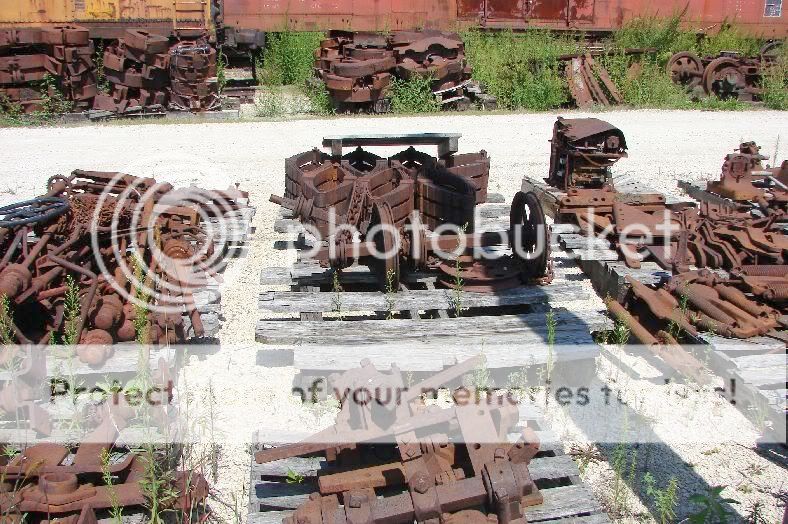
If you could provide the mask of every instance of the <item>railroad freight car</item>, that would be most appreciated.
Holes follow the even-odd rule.
[[[265,32],[292,31],[321,31],[333,29],[364,31],[406,30],[429,28],[448,30],[473,28],[520,29],[532,27],[598,33],[608,32],[639,16],[671,16],[682,11],[687,25],[700,31],[712,31],[727,22],[735,24],[751,34],[769,39],[788,37],[788,24],[781,0],[666,0],[659,2],[648,0],[2,0],[0,4],[0,28],[76,24],[90,29],[92,38],[115,39],[130,27],[170,36],[189,36],[207,29],[228,47],[253,48],[263,45]]]

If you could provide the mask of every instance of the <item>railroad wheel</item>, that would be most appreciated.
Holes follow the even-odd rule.
[[[673,55],[670,59],[667,65],[667,70],[673,82],[686,87],[691,90],[701,84],[704,70],[703,65],[699,57],[693,53],[689,52],[681,52]]]
[[[549,230],[542,207],[535,193],[531,192],[518,192],[513,199],[510,215],[510,242],[515,259],[519,261],[523,280],[528,281],[549,277],[548,273],[550,253],[549,246]]]
[[[33,224],[51,220],[64,214],[69,210],[70,206],[67,200],[55,197],[40,197],[34,199],[13,204],[0,208],[0,227],[6,228],[10,228]]]
[[[395,225],[391,208],[387,203],[376,203],[373,207],[369,230],[373,233],[369,240],[375,247],[376,251],[375,255],[369,257],[368,265],[372,268],[377,277],[380,289],[385,292],[396,292],[399,288],[400,276],[399,253],[399,235]]]
[[[739,70],[739,61],[735,59],[726,57],[722,57],[714,60],[707,66],[703,76],[703,86],[706,93],[710,95],[715,94],[718,98],[723,99],[737,98],[746,89],[746,80],[745,75]]]
[[[780,56],[783,43],[781,40],[775,40],[777,41],[768,42],[761,48],[760,53],[761,58],[766,60],[771,59],[775,59]]]

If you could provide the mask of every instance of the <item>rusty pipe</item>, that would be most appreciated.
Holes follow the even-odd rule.
[[[606,305],[610,311],[617,319],[625,324],[629,328],[631,333],[642,343],[649,346],[659,345],[659,341],[634,317],[617,301],[609,298],[605,301]]]

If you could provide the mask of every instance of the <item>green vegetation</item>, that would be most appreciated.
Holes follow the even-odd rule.
[[[506,109],[526,109],[538,111],[546,110],[566,104],[569,100],[569,91],[561,75],[562,64],[558,59],[561,54],[576,53],[579,49],[579,43],[566,36],[539,30],[518,33],[510,32],[493,33],[477,31],[470,31],[463,34],[468,60],[474,69],[473,77],[484,85],[489,93],[497,97],[499,106]]]
[[[16,343],[13,328],[13,313],[11,312],[10,301],[7,295],[3,294],[0,297],[0,344],[5,345],[12,345]]]
[[[393,78],[390,94],[392,111],[396,113],[421,113],[432,112],[440,110],[440,105],[432,91],[431,85],[433,80],[431,77],[425,77],[415,76],[407,80]]]
[[[258,63],[258,79],[262,84],[272,86],[291,85],[304,86],[313,75],[314,52],[319,46],[321,41],[324,37],[323,33],[315,32],[289,32],[269,33],[267,39],[266,46]]]
[[[656,480],[650,472],[646,472],[643,477],[646,493],[653,499],[655,508],[658,512],[660,524],[668,524],[673,521],[676,517],[675,509],[678,503],[678,481],[675,476],[671,476],[666,487],[662,490],[656,486]]]
[[[721,493],[727,486],[714,486],[709,488],[708,492],[704,494],[693,494],[688,499],[693,503],[701,506],[701,509],[691,515],[688,520],[690,524],[720,523],[724,524],[733,518],[733,512],[727,506],[731,504],[738,504],[739,502],[733,499],[723,497]]]

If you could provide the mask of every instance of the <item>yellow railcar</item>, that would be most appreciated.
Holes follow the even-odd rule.
[[[70,24],[74,24],[90,28],[92,38],[119,38],[127,28],[138,28],[169,36],[190,36],[203,31],[211,29],[211,2],[207,0],[2,0],[0,4],[0,28],[35,27]]]

